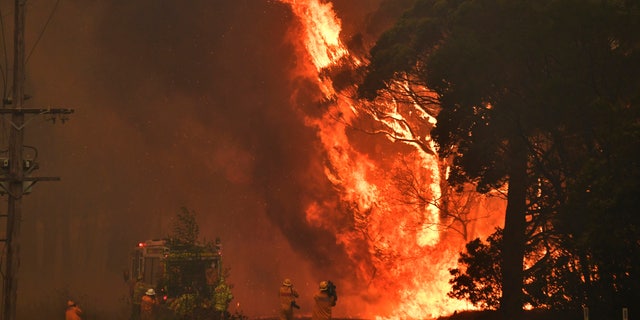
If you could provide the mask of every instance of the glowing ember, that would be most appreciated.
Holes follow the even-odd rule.
[[[441,181],[445,174],[436,153],[428,131],[435,123],[434,116],[415,106],[396,101],[391,96],[375,103],[384,109],[384,116],[370,110],[366,103],[350,99],[348,94],[338,94],[327,77],[321,76],[324,69],[339,66],[356,66],[361,62],[349,53],[340,40],[341,22],[333,12],[331,4],[316,0],[279,0],[289,5],[301,23],[300,29],[292,30],[294,39],[304,48],[305,59],[315,67],[300,66],[297,72],[317,83],[325,109],[321,116],[305,116],[305,124],[315,128],[327,158],[325,175],[338,191],[347,213],[353,215],[354,226],[348,230],[331,224],[336,220],[325,216],[336,210],[323,210],[335,204],[313,203],[306,208],[307,223],[335,232],[338,240],[343,244],[360,272],[357,276],[369,284],[367,292],[350,294],[367,296],[362,300],[371,301],[367,308],[349,316],[385,319],[403,318],[424,319],[437,317],[471,307],[464,302],[448,298],[446,294],[450,289],[448,268],[456,267],[458,254],[462,249],[466,239],[443,228],[440,219],[439,200],[442,196]],[[347,131],[366,115],[378,126],[394,134],[380,135],[373,148],[377,152],[375,157],[364,151],[363,142],[354,141],[356,135]],[[405,172],[406,181],[411,181],[412,193],[395,184],[399,172]],[[413,130],[409,125],[412,121],[425,123],[421,130]],[[405,198],[410,192],[424,201],[409,201]],[[362,243],[366,243],[368,259],[362,259]],[[486,211],[479,207],[474,210],[475,216],[486,215]],[[478,229],[473,236],[484,236]],[[342,295],[343,302],[351,297]],[[396,83],[401,88],[408,84]],[[493,231],[493,224],[487,231]]]

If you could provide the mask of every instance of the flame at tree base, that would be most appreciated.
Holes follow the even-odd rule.
[[[291,36],[301,53],[294,78],[303,78],[317,86],[316,99],[307,97],[322,106],[323,114],[303,115],[305,125],[315,128],[326,159],[324,173],[338,194],[339,201],[310,202],[305,211],[307,224],[333,232],[351,260],[356,271],[352,281],[359,282],[340,292],[341,304],[349,305],[349,317],[385,319],[432,319],[450,314],[457,310],[474,309],[469,303],[448,297],[450,276],[449,269],[457,267],[458,255],[470,237],[487,237],[500,222],[495,213],[504,213],[504,203],[501,199],[479,198],[470,213],[464,234],[446,227],[440,211],[435,204],[442,194],[440,188],[442,177],[441,164],[432,145],[426,150],[382,136],[376,136],[351,130],[361,118],[362,105],[342,88],[338,93],[330,78],[322,74],[330,67],[357,67],[363,63],[351,55],[340,39],[341,23],[333,11],[331,3],[315,0],[279,0],[291,7],[301,24],[291,29]],[[398,173],[409,172],[411,178],[431,200],[421,203],[407,202],[403,189],[397,186]],[[490,221],[483,221],[484,229],[477,222],[480,217],[495,217]],[[427,115],[420,115],[427,122],[435,121]],[[293,95],[292,101],[300,101],[301,97]],[[399,132],[405,128],[395,127]],[[390,127],[394,123],[383,123]]]

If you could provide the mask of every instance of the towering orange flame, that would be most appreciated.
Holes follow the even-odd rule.
[[[450,290],[448,269],[456,266],[457,256],[466,239],[451,235],[439,227],[440,213],[437,204],[442,192],[440,188],[441,178],[440,162],[428,134],[413,131],[405,125],[410,120],[397,111],[398,104],[390,98],[383,103],[387,108],[387,117],[373,118],[381,125],[393,130],[394,136],[386,135],[386,139],[375,138],[372,148],[354,140],[355,134],[348,129],[357,126],[357,121],[366,108],[364,104],[336,90],[328,77],[322,77],[323,70],[340,65],[358,66],[363,62],[351,55],[340,39],[341,22],[336,16],[330,3],[319,0],[279,0],[289,6],[300,22],[299,29],[292,29],[293,38],[303,47],[302,52],[308,65],[299,65],[297,72],[317,83],[326,108],[321,116],[305,116],[306,125],[314,127],[328,159],[324,173],[340,193],[340,200],[349,208],[344,210],[353,215],[354,225],[349,228],[339,227],[323,208],[331,205],[322,203],[311,203],[305,211],[308,223],[336,232],[338,241],[346,248],[359,272],[358,277],[369,284],[367,292],[362,293],[370,303],[346,316],[387,319],[424,319],[433,318],[469,307],[466,303],[448,298],[446,294]],[[410,171],[417,185],[428,186],[421,191],[431,200],[418,204],[401,201],[403,194],[394,184],[394,173],[400,170]],[[417,120],[435,125],[435,118],[418,108],[412,113]],[[362,243],[366,243],[368,257],[362,257]],[[375,156],[364,150],[368,148],[377,151]],[[418,147],[410,141],[422,141],[422,147]],[[351,297],[341,296],[343,301]]]
[[[333,11],[331,4],[325,3],[317,1],[280,0],[290,5],[295,15],[299,17],[304,17],[304,30],[305,46],[318,71],[325,67],[335,63],[348,53],[340,41],[340,36],[341,26]]]

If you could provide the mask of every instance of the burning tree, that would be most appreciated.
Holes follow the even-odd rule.
[[[630,252],[638,253],[637,231],[638,221],[628,214],[631,202],[628,193],[617,186],[613,197],[606,196],[602,188],[594,195],[594,186],[603,187],[614,180],[594,177],[594,171],[621,178],[619,173],[603,169],[619,163],[610,159],[620,157],[636,163],[637,151],[631,153],[628,148],[615,148],[621,136],[638,136],[638,74],[629,71],[639,67],[638,5],[630,2],[602,1],[552,1],[444,1],[421,0],[390,30],[381,37],[371,51],[371,62],[360,90],[361,96],[373,99],[399,79],[418,79],[434,92],[438,103],[437,124],[431,132],[442,158],[452,157],[448,182],[455,185],[474,183],[480,192],[506,189],[507,203],[501,253],[502,298],[500,307],[506,319],[519,318],[524,304],[523,288],[549,296],[558,293],[541,284],[550,282],[543,274],[580,272],[588,302],[605,301],[611,303],[631,297],[628,283],[637,283],[639,271],[628,258],[606,256],[591,232],[604,229],[582,224],[573,229],[567,218],[586,211],[591,222],[598,216],[635,225],[631,228],[615,227],[610,230],[624,235],[623,245]],[[614,298],[598,293],[591,281],[604,285]],[[579,305],[583,298],[575,292],[570,292],[572,302]],[[623,180],[637,179],[638,171],[624,171],[631,177]],[[537,278],[527,278],[532,270],[539,270]],[[632,190],[638,190],[637,183],[625,184]],[[613,137],[605,134],[607,130],[617,132]],[[536,305],[544,304],[538,293]],[[614,128],[618,122],[624,129]]]
[[[401,160],[402,165],[394,169],[393,181],[401,196],[398,200],[408,205],[419,207],[435,207],[439,213],[439,219],[428,222],[433,229],[441,231],[455,231],[466,241],[470,240],[469,225],[481,218],[471,213],[480,201],[480,194],[469,189],[469,185],[450,186],[443,177],[447,176],[452,157],[438,157],[436,147],[430,133],[436,125],[436,117],[440,110],[439,102],[436,93],[428,88],[424,82],[410,74],[396,74],[395,78],[388,81],[385,86],[377,91],[377,95],[369,101],[363,101],[357,106],[360,113],[360,123],[370,124],[368,129],[364,125],[354,128],[369,134],[382,135],[394,142],[398,142],[414,146],[423,154],[434,156],[435,165],[429,164],[424,165],[433,169],[438,178],[431,181],[420,176],[418,172],[410,167],[405,159]]]
[[[401,195],[400,201],[407,205],[419,207],[429,206],[433,206],[437,208],[439,212],[439,219],[429,223],[433,228],[443,232],[451,232],[460,235],[465,242],[470,241],[474,234],[472,229],[474,224],[481,223],[483,219],[489,218],[488,214],[479,215],[474,212],[481,206],[483,195],[474,190],[472,185],[468,184],[460,187],[452,187],[443,179],[441,183],[439,193],[434,194],[429,188],[429,184],[424,183],[416,174],[414,171],[408,168],[399,168],[394,171],[394,182]],[[439,172],[442,176],[446,176],[446,161],[441,161],[439,168]]]
[[[409,307],[406,315],[417,317],[426,315],[424,304],[410,305],[432,279],[426,279],[404,264],[432,253],[441,236],[430,224],[450,209],[446,201],[450,187],[429,172],[439,172],[455,187],[475,186],[479,192],[504,195],[508,202],[499,260],[502,297],[500,307],[508,319],[518,318],[525,301],[533,306],[558,307],[553,297],[568,296],[572,306],[585,301],[582,294],[597,283],[614,290],[624,286],[620,279],[636,279],[633,258],[616,257],[625,268],[607,262],[592,232],[600,229],[593,223],[572,225],[569,221],[582,209],[592,223],[599,215],[611,217],[607,210],[615,208],[624,219],[610,219],[638,225],[625,207],[608,206],[604,193],[592,194],[614,179],[591,180],[594,171],[622,178],[603,169],[614,162],[607,155],[632,160],[633,148],[615,151],[605,147],[614,140],[603,132],[619,119],[626,125],[615,137],[634,137],[637,132],[638,75],[632,72],[638,66],[638,31],[637,5],[629,2],[555,1],[532,3],[525,1],[443,1],[421,0],[371,49],[371,64],[351,55],[338,38],[340,25],[327,2],[315,0],[298,1],[284,0],[302,22],[297,34],[308,54],[298,71],[317,86],[320,113],[305,117],[305,123],[315,128],[326,155],[325,175],[339,193],[340,201],[332,209],[352,215],[353,228],[339,228],[336,236],[354,260],[359,259],[362,247],[370,251],[372,259],[360,259],[374,266],[359,266],[359,275],[382,278],[408,279],[396,299]],[[414,147],[412,166],[404,170],[400,161],[389,156],[389,165],[374,161],[351,144],[350,137],[356,131]],[[311,203],[306,210],[307,220],[325,228],[331,218],[323,207],[326,203]],[[352,70],[362,67],[367,73],[357,93],[370,102],[357,101],[348,82],[359,75]],[[636,227],[611,230],[625,234],[624,248],[637,253],[639,243],[632,241]],[[585,287],[563,286],[567,273],[578,274]],[[615,199],[636,204],[617,186]],[[461,234],[465,234],[465,219],[459,219]],[[602,265],[617,269],[614,277]],[[628,177],[638,177],[635,171],[627,170]],[[393,204],[390,200],[404,201],[405,206]],[[561,287],[572,288],[570,292],[559,291]],[[396,186],[385,182],[395,178]],[[406,197],[397,197],[399,189]],[[628,183],[633,191],[638,185]],[[602,298],[594,293],[587,296]]]
[[[300,54],[293,80],[297,85],[303,78],[306,85],[312,84],[318,91],[306,90],[304,96],[294,93],[292,99],[297,104],[311,104],[319,106],[314,112],[303,114],[305,124],[315,129],[321,146],[325,176],[338,195],[336,201],[311,201],[305,208],[306,219],[311,225],[335,232],[336,239],[344,248],[356,271],[353,283],[367,285],[356,289],[351,297],[362,297],[370,310],[364,310],[366,317],[433,318],[450,313],[467,304],[447,297],[447,268],[455,263],[456,253],[470,237],[478,236],[475,221],[481,209],[471,213],[469,208],[476,205],[476,199],[469,197],[459,202],[451,201],[454,190],[444,183],[448,165],[439,158],[430,135],[439,105],[435,104],[435,95],[415,77],[400,79],[387,88],[386,96],[373,102],[358,99],[355,80],[361,75],[360,68],[368,63],[364,57],[352,54],[340,41],[340,24],[329,2],[321,0],[279,0],[289,5],[301,23],[292,28],[291,36]]]

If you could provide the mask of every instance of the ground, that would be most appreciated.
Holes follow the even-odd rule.
[[[527,311],[521,320],[547,320],[551,319],[574,320],[583,320],[582,314],[541,311]],[[494,320],[498,319],[495,311],[463,311],[450,316],[437,318],[437,320]],[[334,318],[331,320],[366,320],[364,319],[351,319]],[[257,320],[278,320],[278,318],[260,318]],[[309,317],[295,317],[295,319],[305,320],[309,320]],[[421,319],[424,320],[430,320],[428,319]]]
[[[536,310],[534,311],[529,311],[525,312],[524,317],[520,320],[545,320],[552,319],[575,320],[582,320],[583,318],[582,314],[566,312],[556,312]],[[446,317],[437,318],[440,320],[493,320],[498,319],[497,312],[493,311],[465,311]]]

